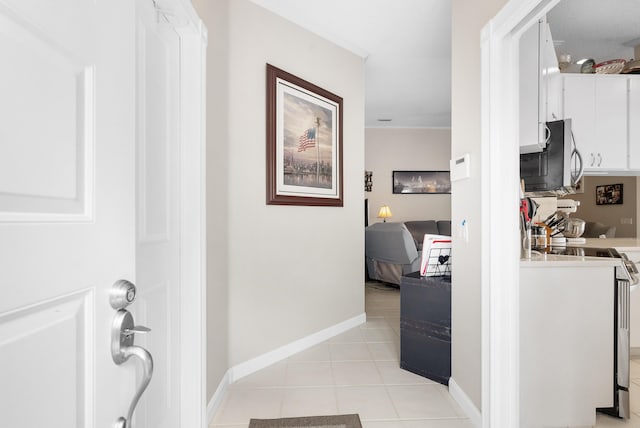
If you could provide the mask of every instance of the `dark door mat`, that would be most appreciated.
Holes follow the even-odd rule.
[[[274,419],[250,419],[249,428],[362,428],[358,414],[349,414],[347,415],[313,416],[309,417],[298,417]]]

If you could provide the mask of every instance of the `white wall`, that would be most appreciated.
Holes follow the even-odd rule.
[[[393,214],[391,221],[399,222],[411,220],[447,220],[451,218],[451,194],[392,194],[392,172],[400,170],[449,170],[449,162],[451,151],[451,129],[399,128],[366,128],[365,133],[365,169],[373,172],[373,181],[372,192],[365,192],[365,196],[369,201],[369,224],[382,221],[376,217],[380,206],[389,205]]]
[[[209,84],[218,87],[219,93],[209,92],[208,147],[216,152],[208,158],[211,177],[208,181],[210,195],[221,194],[221,201],[209,201],[225,213],[218,217],[210,211],[210,226],[209,246],[220,258],[209,262],[209,315],[218,325],[209,324],[209,329],[228,325],[226,344],[224,338],[209,337],[210,350],[219,343],[228,350],[228,367],[234,366],[336,324],[364,313],[364,230],[362,226],[364,151],[364,60],[245,0],[196,1],[195,5],[209,30]],[[274,65],[344,98],[343,114],[344,207],[266,206],[266,146],[265,137],[266,62]],[[221,378],[217,375],[208,379],[208,398],[212,395]],[[222,27],[216,14],[225,12],[229,12]],[[227,323],[216,314],[217,309],[227,314]],[[212,361],[215,355],[207,363],[220,368],[220,361]],[[227,284],[218,295],[218,282]],[[227,131],[211,129],[219,126]],[[222,44],[219,50],[211,47]]]
[[[228,210],[231,188],[227,186],[229,169],[228,120],[229,93],[228,88],[229,70],[227,66],[229,54],[228,19],[228,1],[217,1],[197,0],[192,2],[207,27],[209,35],[207,53],[207,104],[206,108],[207,160],[207,195],[207,350],[207,401],[209,401],[229,367],[228,361],[229,347],[229,318],[228,311],[229,289],[229,255]]]
[[[453,247],[457,266],[464,266],[464,269],[454,269],[452,280],[452,377],[479,410],[482,402],[481,361],[481,296],[480,281],[481,265],[479,256],[482,241],[481,220],[479,206],[482,199],[479,167],[481,134],[480,63],[480,30],[506,4],[506,0],[453,0],[452,15],[452,157],[456,158],[466,153],[470,153],[471,178],[452,183],[452,205]],[[455,228],[464,218],[468,221],[469,243],[455,238]]]

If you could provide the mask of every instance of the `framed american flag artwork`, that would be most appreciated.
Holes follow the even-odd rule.
[[[266,140],[267,204],[278,205],[343,206],[342,115],[342,98],[309,82],[271,65],[267,63],[267,107]]]

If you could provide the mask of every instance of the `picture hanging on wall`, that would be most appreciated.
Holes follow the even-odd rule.
[[[623,204],[623,184],[621,183],[616,184],[596,186],[596,205],[602,205]]]
[[[267,152],[266,156],[267,186],[267,204],[280,205],[332,206],[343,206],[342,125],[342,98],[313,84],[267,63]]]
[[[450,171],[393,171],[393,194],[450,194],[451,190]]]

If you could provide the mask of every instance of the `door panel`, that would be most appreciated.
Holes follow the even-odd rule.
[[[138,23],[138,114],[139,126],[138,130],[139,172],[139,243],[167,242],[170,238],[169,205],[171,198],[169,152],[171,141],[171,124],[170,88],[171,82],[168,67],[172,52],[166,48],[161,29],[155,19],[156,13],[154,9],[140,3]]]
[[[0,115],[3,119],[0,149],[0,220],[28,221],[37,213],[39,219],[54,220],[64,214],[89,215],[88,199],[84,189],[92,189],[89,159],[93,144],[92,118],[94,114],[93,93],[93,71],[90,55],[73,41],[57,40],[55,32],[35,27],[28,22],[32,17],[9,12],[0,4],[0,48],[5,66],[0,67],[0,90],[4,100],[0,104]]]
[[[92,312],[92,295],[90,291],[85,291],[7,313],[0,318],[0,366],[13,368],[2,373],[2,391],[11,391],[11,397],[5,396],[0,401],[0,412],[3,416],[3,421],[12,421],[7,426],[25,427],[52,426],[52,415],[56,415],[54,427],[90,426],[87,411],[92,403],[86,401],[91,395],[84,392],[93,390],[93,382],[84,369],[91,366],[92,351],[90,345],[91,333],[85,328],[92,323],[86,316]],[[37,411],[24,412],[23,406],[15,406],[16,403],[37,403]],[[43,356],[57,363],[54,371],[47,363],[43,364]]]

